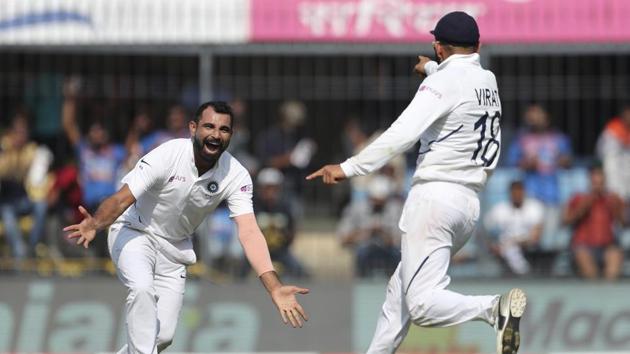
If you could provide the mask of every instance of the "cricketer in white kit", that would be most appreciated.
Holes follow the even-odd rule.
[[[479,32],[475,19],[462,12],[452,12],[441,18],[433,32],[435,39],[433,45],[440,65],[426,57],[420,57],[415,69],[418,73],[428,76],[422,83],[410,104],[387,130],[359,153],[341,164],[325,166],[307,177],[310,181],[321,176],[325,184],[334,184],[346,178],[367,174],[380,168],[390,159],[420,141],[419,154],[411,188],[398,225],[403,233],[401,245],[401,261],[388,284],[386,297],[368,353],[394,353],[407,333],[411,322],[420,326],[433,327],[451,326],[472,320],[483,320],[497,329],[497,353],[516,353],[520,343],[519,321],[525,309],[526,297],[521,289],[513,289],[505,295],[467,296],[446,289],[450,281],[447,271],[451,257],[465,244],[473,232],[480,213],[477,193],[482,190],[499,158],[501,106],[496,80],[493,73],[481,67],[479,53]]]
[[[174,139],[159,146],[141,158],[133,170],[122,179],[123,187],[101,204],[93,216],[80,206],[84,219],[80,224],[68,226],[63,230],[70,231],[69,238],[77,238],[77,243],[87,248],[96,231],[109,226],[108,245],[119,278],[128,290],[126,303],[127,343],[119,353],[156,353],[166,348],[172,341],[183,299],[187,265],[193,264],[197,260],[192,247],[191,235],[207,214],[213,211],[222,200],[226,200],[233,219],[237,224],[239,238],[249,261],[270,294],[284,321],[300,327],[307,316],[295,297],[296,293],[306,294],[309,290],[293,286],[282,285],[273,268],[266,242],[256,222],[252,202],[252,180],[246,169],[226,151],[232,134],[233,115],[230,107],[223,102],[208,102],[201,105],[189,125],[191,139]]]

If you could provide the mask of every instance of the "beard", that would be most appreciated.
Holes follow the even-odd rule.
[[[196,155],[200,156],[203,160],[209,163],[215,163],[222,154],[227,148],[229,144],[229,141],[225,142],[220,140],[213,140],[209,138],[203,140],[195,135],[192,137],[194,150]],[[204,147],[206,142],[218,142],[219,144],[218,151],[212,155],[208,154],[204,151]]]
[[[439,56],[435,48],[435,47],[433,48],[435,56],[435,60],[439,65],[442,61],[442,60]]]

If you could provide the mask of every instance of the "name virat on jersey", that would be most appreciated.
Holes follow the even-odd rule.
[[[489,107],[496,107],[500,108],[501,106],[499,95],[498,91],[496,89],[480,88],[475,88],[474,90],[479,105]]]

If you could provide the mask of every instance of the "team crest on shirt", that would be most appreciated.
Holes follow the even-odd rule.
[[[219,187],[218,183],[216,181],[212,181],[208,184],[207,188],[209,192],[214,194],[215,193],[218,191]]]

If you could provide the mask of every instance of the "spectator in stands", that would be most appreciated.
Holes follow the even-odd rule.
[[[53,170],[54,182],[53,186],[47,197],[49,207],[62,225],[78,223],[84,218],[78,209],[82,202],[82,191],[79,182],[79,171],[74,158],[71,152],[59,158]],[[55,239],[56,250],[63,256],[68,256],[73,257],[82,255],[81,249],[76,247],[76,243],[64,237],[61,233],[61,227],[58,227],[59,235],[52,235]]]
[[[125,163],[125,172],[130,171],[144,153],[141,142],[151,134],[153,130],[153,120],[147,107],[140,107],[135,113],[131,121],[125,141],[125,147],[128,153],[128,156]]]
[[[350,156],[357,153],[369,143],[369,137],[362,125],[361,120],[356,116],[352,115],[348,117],[344,126],[342,138],[342,152],[343,156]]]
[[[121,187],[120,182],[125,175],[134,168],[136,164],[145,153],[142,142],[149,140],[148,138],[155,133],[153,127],[153,120],[149,108],[145,106],[139,106],[135,112],[127,131],[124,144],[126,151],[126,157],[121,167],[118,171],[116,179],[119,181],[117,186],[118,190]]]
[[[247,169],[250,174],[255,175],[259,167],[259,161],[252,155],[250,147],[251,134],[246,121],[247,106],[246,102],[238,98],[231,100],[230,105],[234,114],[234,124],[233,128],[234,134],[229,146],[228,151]]]
[[[543,230],[544,212],[544,207],[539,201],[526,197],[524,186],[521,181],[515,181],[510,184],[510,201],[496,204],[487,214],[484,221],[485,228],[491,236],[490,249],[497,254],[512,274],[523,275],[530,272],[531,266],[525,255],[530,250],[536,249]]]
[[[215,211],[206,217],[195,233],[200,236],[198,239],[202,250],[200,253],[202,260],[211,266],[214,270],[230,276],[235,279],[240,279],[245,277],[249,271],[249,265],[246,259],[238,237],[237,229],[236,225],[230,217],[230,211],[225,202],[222,202]]]
[[[508,165],[519,167],[524,172],[523,181],[527,194],[537,199],[545,204],[545,218],[543,228],[543,238],[553,237],[557,232],[560,226],[561,215],[560,198],[560,190],[558,182],[558,172],[560,168],[570,168],[572,160],[572,152],[570,142],[567,136],[551,127],[549,115],[543,107],[537,104],[528,106],[524,114],[525,126],[510,147],[508,153]]]
[[[272,168],[264,168],[259,173],[256,179],[255,199],[254,202],[258,224],[267,242],[271,256],[272,261],[280,265],[280,270],[282,274],[295,277],[308,277],[308,273],[303,266],[291,252],[290,248],[296,236],[296,224],[294,215],[289,204],[284,201],[282,197],[282,190],[284,181],[284,177],[278,169]]]
[[[402,204],[398,198],[392,197],[393,183],[389,178],[383,175],[376,175],[370,182],[368,189],[368,198],[355,201],[345,208],[342,218],[338,226],[337,233],[341,240],[341,245],[355,249],[355,271],[358,277],[366,277],[379,274],[384,275],[392,274],[400,260],[400,231],[398,227],[398,221],[402,208]]]
[[[259,135],[256,141],[256,154],[263,167],[272,167],[281,171],[285,177],[284,190],[291,204],[292,208],[300,214],[301,207],[300,196],[305,169],[309,164],[316,148],[316,144],[309,138],[305,137],[302,129],[307,117],[306,105],[298,101],[288,101],[281,104],[277,123]]]
[[[602,276],[606,279],[611,280],[616,279],[620,274],[623,261],[623,253],[616,241],[615,232],[615,227],[626,222],[624,215],[624,202],[620,197],[606,189],[604,172],[601,166],[597,165],[591,168],[590,172],[591,192],[576,195],[572,197],[564,211],[563,219],[566,224],[572,227],[573,231],[571,243],[572,256],[579,275],[587,279],[594,279]]]
[[[89,123],[87,135],[84,137],[77,122],[77,95],[81,87],[75,79],[69,79],[64,86],[64,101],[62,111],[62,124],[67,137],[76,151],[79,170],[79,180],[83,193],[83,205],[91,212],[95,211],[100,202],[110,195],[115,193],[123,163],[127,155],[125,148],[120,144],[110,142],[109,134],[102,122],[94,121]],[[107,257],[106,237],[96,237],[94,247],[98,256]]]
[[[570,142],[566,135],[551,128],[549,116],[547,112],[542,106],[535,104],[527,108],[524,115],[526,127],[518,136],[509,149],[508,158],[508,164],[521,168],[525,172],[524,179],[525,189],[529,195],[538,199],[547,205],[556,205],[560,202],[557,172],[559,168],[568,168],[571,164],[572,154]]]
[[[344,127],[344,134],[342,140],[342,146],[346,156],[357,154],[368,144],[383,132],[378,130],[368,136],[363,129],[358,118],[354,117],[350,117],[347,121]],[[398,155],[390,160],[381,169],[378,173],[389,176],[393,184],[393,188],[392,193],[403,196],[406,192],[407,185],[406,174],[406,163],[404,155]],[[370,181],[375,175],[358,176],[350,180],[351,192],[350,201],[366,198],[368,188]]]
[[[597,153],[602,162],[606,177],[606,184],[608,189],[622,198],[626,203],[630,202],[630,104],[623,107],[619,116],[611,119],[605,127],[599,138],[597,145]]]
[[[13,118],[7,133],[0,139],[0,206],[5,235],[11,247],[13,256],[18,259],[35,255],[35,248],[43,234],[45,226],[47,210],[46,196],[51,186],[51,180],[48,174],[49,167],[52,161],[52,154],[46,147],[40,146],[29,139],[30,129],[26,114],[17,113]],[[27,249],[24,244],[18,217],[29,214],[33,220]]]
[[[188,127],[188,122],[187,113],[184,107],[179,105],[175,105],[170,108],[166,121],[166,129],[161,129],[150,133],[140,140],[142,154],[145,154],[152,150],[156,147],[169,140],[179,138],[190,138],[190,133]]]

